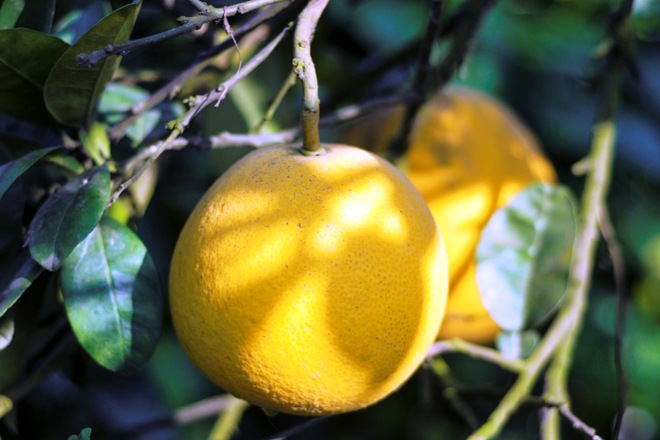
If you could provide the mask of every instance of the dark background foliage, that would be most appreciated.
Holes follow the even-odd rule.
[[[605,40],[612,2],[599,0],[500,0],[488,11],[465,62],[451,81],[489,92],[514,109],[537,134],[561,181],[580,195],[583,182],[571,172],[571,166],[587,154],[598,101],[596,90],[601,66],[597,51]],[[613,221],[626,257],[627,324],[623,357],[628,383],[628,405],[624,426],[627,439],[659,438],[660,406],[660,153],[660,47],[657,43],[658,7],[652,2],[638,2],[635,10],[637,75],[625,73],[617,119],[618,139],[609,202]],[[134,375],[113,373],[97,365],[85,351],[75,350],[18,402],[16,411],[0,421],[0,437],[8,438],[61,439],[91,426],[92,438],[187,439],[206,438],[214,422],[213,417],[179,427],[169,416],[181,407],[221,393],[190,364],[175,337],[165,303],[162,332],[151,359]],[[313,47],[324,114],[344,106],[402,91],[410,82],[430,3],[422,0],[332,0],[319,25]],[[253,406],[243,415],[234,439],[268,438],[293,427],[292,439],[453,439],[466,437],[472,429],[447,401],[447,385],[427,364],[401,390],[375,406],[359,412],[315,420],[283,415],[271,417]],[[118,204],[111,212],[135,230],[153,258],[162,287],[167,285],[169,260],[179,231],[196,202],[216,178],[249,148],[227,148],[208,151],[189,148],[164,154],[157,167],[134,187],[135,205]],[[599,246],[589,306],[569,382],[574,412],[607,438],[617,410],[617,386],[614,369],[614,322],[616,302],[613,268],[604,245]],[[125,56],[90,119],[111,124],[120,120],[124,111],[147,96],[189,65],[223,33],[221,24]],[[30,376],[70,333],[59,302],[57,279],[47,274],[38,277],[14,307],[14,348],[0,351],[0,393],[17,379]],[[218,108],[210,106],[195,118],[187,134],[206,137],[225,131],[241,133],[254,127],[290,71],[292,52],[290,38],[252,74],[235,86]],[[39,148],[62,145],[62,138],[79,139],[80,133],[57,122],[71,113],[50,114],[35,95],[11,95],[13,110],[0,113],[0,164]],[[183,97],[208,91],[229,75],[237,62],[232,51],[188,82],[174,100],[160,104],[134,125],[123,140],[112,143],[110,157],[118,163],[166,134],[165,123],[181,113]],[[71,44],[114,9],[126,4],[119,1],[29,0],[15,25],[49,33]],[[40,163],[29,172],[0,199],[0,250],[18,242],[44,193],[23,192],[23,188],[39,188],[42,192],[67,181],[67,176]],[[515,378],[497,367],[456,354],[443,357],[458,385],[455,389],[483,422]],[[177,26],[176,17],[195,15],[187,1],[144,0],[131,36],[132,40]],[[522,407],[500,437],[504,439],[537,438],[539,407],[532,404]],[[271,124],[274,131],[298,124],[301,94],[297,87],[285,99]],[[100,147],[69,155],[80,164],[108,154]],[[461,7],[462,1],[445,1],[445,18]],[[336,139],[336,128],[326,127],[321,134],[323,141]],[[582,438],[567,422],[563,425],[566,438]],[[447,48],[443,39],[435,47],[439,55]],[[246,17],[229,21],[236,30]],[[1,254],[2,268],[9,266],[7,255]]]

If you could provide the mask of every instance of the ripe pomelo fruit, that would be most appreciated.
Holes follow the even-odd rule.
[[[469,341],[486,344],[491,343],[500,330],[483,306],[476,281],[476,266],[474,255],[482,231],[493,213],[529,184],[536,182],[554,182],[556,178],[551,164],[543,155],[536,139],[515,114],[496,100],[483,93],[464,88],[450,87],[424,104],[417,115],[410,135],[408,149],[398,164],[427,202],[444,238],[449,262],[450,287],[446,313],[438,338],[443,339],[458,337]],[[357,143],[373,151],[384,153],[389,143],[398,132],[405,108],[401,105],[381,110],[349,124],[340,137],[342,142]]]
[[[419,366],[436,335],[444,314],[447,292],[447,262],[442,238],[425,201],[405,177],[394,167],[374,154],[352,147],[326,144],[320,152],[304,154],[298,146],[270,147],[254,151],[233,165],[209,190],[192,213],[182,231],[173,256],[170,279],[170,301],[174,325],[182,345],[195,364],[218,385],[233,394],[265,409],[301,415],[333,414],[359,409],[378,401],[397,389]]]

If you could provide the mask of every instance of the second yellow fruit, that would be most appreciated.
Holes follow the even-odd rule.
[[[438,335],[440,339],[459,337],[473,342],[491,343],[500,329],[483,307],[475,277],[476,271],[474,255],[482,230],[494,212],[529,184],[539,181],[555,182],[555,174],[551,165],[542,153],[537,141],[515,114],[494,99],[483,93],[463,88],[448,88],[445,92],[436,95],[420,109],[412,129],[406,154],[401,158],[400,167],[426,200],[445,239],[449,263],[450,291],[445,319]],[[403,116],[403,107],[394,107],[360,120],[344,132],[342,141],[362,143],[376,151],[384,151],[397,131]]]

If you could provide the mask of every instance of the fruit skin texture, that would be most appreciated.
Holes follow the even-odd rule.
[[[409,146],[400,163],[400,167],[426,200],[444,237],[449,263],[450,291],[445,318],[437,339],[461,338],[473,342],[485,344],[492,343],[500,329],[483,307],[476,281],[476,266],[474,255],[482,230],[494,212],[529,184],[539,181],[551,183],[557,180],[552,166],[543,155],[535,137],[513,113],[494,99],[483,93],[464,88],[452,87],[435,96],[420,109],[411,131]],[[342,137],[343,142],[360,142],[376,151],[385,151],[390,140],[397,131],[403,116],[403,106],[380,111],[375,120],[369,116],[348,129]],[[380,126],[385,136],[372,134]]]
[[[319,415],[352,411],[374,403],[398,388],[418,368],[436,335],[444,314],[447,292],[447,262],[442,238],[422,196],[395,167],[369,152],[351,147],[326,144],[320,155],[303,156],[298,147],[272,147],[254,151],[232,166],[210,189],[192,213],[180,235],[172,261],[170,280],[170,301],[174,325],[182,345],[195,364],[218,385],[233,394],[266,409],[301,415]]]

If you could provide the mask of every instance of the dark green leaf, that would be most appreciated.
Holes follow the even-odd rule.
[[[107,58],[94,67],[85,67],[79,64],[77,60],[78,55],[103,48],[109,44],[119,43],[127,40],[131,32],[140,7],[140,3],[123,6],[99,22],[87,32],[69,49],[62,56],[53,69],[48,79],[44,90],[46,105],[56,120],[65,125],[80,127],[89,127],[98,99],[120,62],[120,57],[114,56]]]
[[[22,174],[26,171],[40,159],[50,152],[55,151],[57,147],[48,148],[37,150],[27,154],[16,160],[0,166],[0,198],[1,198],[14,181]]]
[[[47,200],[40,208],[33,219],[28,232],[30,251],[34,259],[47,269],[52,271],[57,269],[76,246],[93,230],[100,220],[110,197],[111,187],[109,170],[105,165],[90,170],[70,181]]]
[[[484,305],[494,320],[505,330],[520,331],[536,326],[549,316],[561,302],[567,287],[568,272],[576,230],[575,207],[574,199],[569,190],[562,187],[538,183],[531,185],[493,215],[484,230],[476,252],[477,266],[477,280]]]
[[[506,358],[513,359],[523,359],[529,356],[537,345],[540,339],[538,332],[534,330],[528,330],[530,331],[516,332],[512,332],[504,331],[499,333],[496,340],[497,348]]]
[[[25,0],[5,0],[0,6],[0,30],[8,29],[13,28],[18,19],[22,12],[25,6]]]
[[[5,279],[0,286],[0,316],[4,315],[7,311],[20,297],[24,292],[32,283],[43,270],[31,257],[28,251],[24,249],[15,260],[11,269],[6,272]]]
[[[43,91],[47,78],[52,68],[60,57],[68,48],[67,44],[55,37],[29,29],[10,29],[0,31],[0,111],[22,119],[47,125],[55,123],[45,107]]]
[[[62,269],[62,289],[66,311],[73,330],[80,343],[96,362],[113,371],[132,371],[139,367],[151,356],[160,335],[163,301],[159,282],[155,266],[143,243],[132,230],[107,216],[102,221],[86,239],[76,248],[65,262]]]
[[[25,7],[15,27],[23,27],[32,29],[51,34],[55,10],[56,0],[30,0],[26,2]]]

